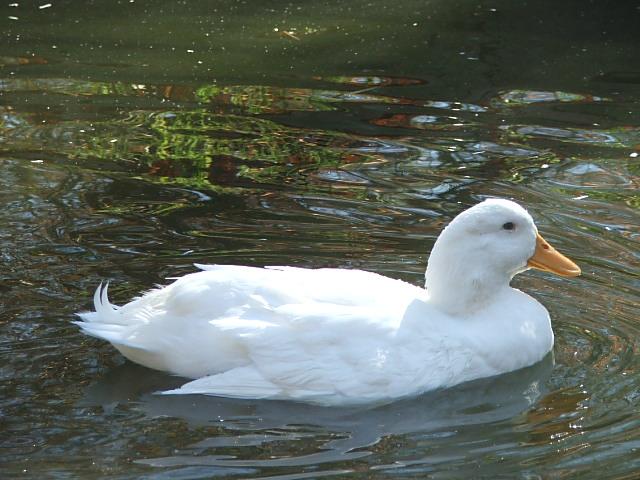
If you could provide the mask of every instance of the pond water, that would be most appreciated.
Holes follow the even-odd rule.
[[[0,470],[3,478],[465,478],[634,478],[640,470],[639,250],[640,168],[640,12],[636,2],[470,1],[200,1],[8,2],[0,4],[0,249],[3,265],[0,275]],[[421,285],[428,254],[440,229],[459,211],[491,195],[515,199],[528,207],[546,238],[583,267],[582,277],[565,280],[535,271],[520,276],[514,282],[549,307],[556,336],[554,354],[531,368],[376,408],[322,408],[287,402],[241,401],[204,396],[162,397],[152,393],[181,384],[181,380],[128,363],[108,344],[82,335],[71,322],[74,312],[89,309],[94,288],[109,278],[113,300],[119,304],[169,277],[194,271],[193,262],[362,268]]]

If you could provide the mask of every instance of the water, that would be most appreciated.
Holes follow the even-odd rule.
[[[520,478],[632,478],[640,468],[639,362],[638,351],[640,128],[639,11],[635,2],[369,2],[132,2],[6,2],[0,5],[0,222],[2,314],[0,318],[0,468],[3,478]],[[438,231],[458,212],[488,195],[512,198],[527,206],[547,239],[583,267],[583,277],[567,280],[536,272],[520,275],[515,283],[544,302],[552,314],[556,343],[553,356],[528,369],[377,408],[322,408],[282,402],[242,401],[208,397],[159,397],[152,392],[180,385],[180,380],[127,363],[108,344],[82,336],[70,322],[74,312],[89,308],[92,291],[101,280],[111,279],[113,300],[121,303],[168,277],[193,271],[192,262],[361,268],[421,284],[426,259]]]

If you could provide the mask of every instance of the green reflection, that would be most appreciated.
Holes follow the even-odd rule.
[[[188,184],[193,186],[230,185],[243,185],[243,181],[249,180],[253,183],[277,183],[285,179],[289,170],[309,166],[315,169],[332,167],[375,158],[375,154],[354,151],[367,143],[345,134],[327,131],[299,129],[284,126],[270,120],[234,115],[213,114],[203,109],[165,112],[131,112],[126,118],[91,123],[76,121],[36,125],[33,118],[7,110],[0,118],[0,130],[5,138],[5,146],[13,150],[32,150],[37,145],[38,150],[44,150],[73,159],[126,159],[146,168],[142,173],[168,181]]]

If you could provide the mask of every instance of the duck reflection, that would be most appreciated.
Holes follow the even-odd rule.
[[[185,380],[128,363],[114,369],[88,388],[81,403],[86,406],[99,406],[108,411],[125,404],[143,412],[150,419],[165,417],[181,419],[193,428],[212,426],[223,428],[226,434],[209,438],[190,446],[189,451],[166,457],[141,459],[139,463],[161,467],[204,465],[223,467],[290,467],[353,460],[371,455],[373,451],[393,449],[396,443],[407,441],[401,437],[440,438],[455,437],[459,428],[488,425],[526,415],[548,392],[545,386],[553,367],[553,357],[550,353],[539,364],[500,376],[469,382],[449,389],[425,393],[418,397],[381,405],[368,405],[352,407],[324,407],[292,402],[261,400],[241,400],[200,395],[158,395],[157,392],[178,387]],[[249,451],[245,459],[237,455],[217,454],[216,450],[254,448],[282,442],[306,446],[288,450],[288,455],[257,459]]]

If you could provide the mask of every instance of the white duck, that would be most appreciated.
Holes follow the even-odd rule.
[[[125,357],[144,366],[196,379],[167,394],[204,394],[242,398],[287,399],[329,405],[381,402],[519,369],[541,360],[553,346],[553,334],[547,310],[530,296],[508,285],[513,276],[531,267],[566,276],[579,276],[580,268],[554,249],[539,235],[530,214],[516,203],[500,199],[489,199],[459,214],[441,233],[430,256],[426,273],[426,289],[370,272],[344,269],[263,268],[220,265],[198,265],[200,272],[188,274],[119,308],[109,303],[106,287],[97,289],[94,298],[95,312],[81,313],[77,323],[87,334],[110,341]]]

